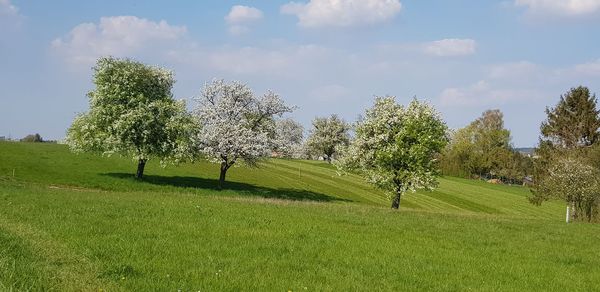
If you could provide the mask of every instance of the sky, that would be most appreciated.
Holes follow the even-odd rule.
[[[186,99],[191,110],[203,85],[215,78],[246,82],[258,95],[272,89],[297,110],[288,116],[298,120],[308,129],[313,118],[336,113],[351,123],[372,104],[374,96],[394,95],[399,103],[408,103],[413,97],[430,102],[442,115],[449,127],[456,129],[467,125],[487,109],[499,109],[504,113],[505,125],[511,131],[514,147],[528,147],[537,145],[540,124],[545,118],[544,108],[557,104],[559,97],[573,87],[583,85],[600,95],[600,0],[388,0],[208,1],[74,1],[58,0],[50,1],[0,0],[0,136],[19,138],[31,133],[39,133],[46,139],[62,139],[74,116],[88,109],[87,91],[93,90],[92,67],[99,56],[110,56],[134,59],[173,70],[177,81],[173,91],[176,99]]]

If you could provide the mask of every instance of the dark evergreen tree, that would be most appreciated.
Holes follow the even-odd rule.
[[[541,125],[542,140],[548,141],[555,147],[570,149],[576,148],[582,146],[591,146],[600,140],[600,112],[597,108],[597,100],[595,95],[591,95],[589,89],[583,86],[579,86],[562,95],[558,104],[553,108],[547,108],[546,113],[548,117]]]
[[[560,100],[555,108],[546,108],[547,120],[542,123],[540,141],[536,152],[537,156],[534,167],[534,176],[535,184],[530,201],[535,204],[539,204],[547,199],[548,189],[544,187],[553,179],[549,169],[553,169],[566,160],[584,161],[586,165],[596,169],[600,166],[600,112],[597,108],[597,98],[591,94],[588,88],[580,86],[571,89],[565,94],[560,96]]]

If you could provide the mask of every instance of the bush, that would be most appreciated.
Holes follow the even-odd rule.
[[[30,134],[21,139],[20,138],[20,142],[44,142],[43,138],[37,133],[35,134]]]

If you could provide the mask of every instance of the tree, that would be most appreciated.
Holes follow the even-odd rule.
[[[483,113],[481,117],[472,122],[470,126],[473,128],[473,138],[475,149],[474,154],[479,161],[479,165],[473,169],[481,174],[496,174],[500,172],[503,162],[510,154],[511,147],[510,144],[510,131],[504,128],[503,115],[501,111],[497,110],[488,110]]]
[[[335,153],[338,146],[348,145],[350,139],[349,134],[350,126],[344,121],[334,114],[327,118],[325,117],[319,117],[314,119],[312,123],[313,127],[310,132],[308,139],[307,137],[306,145],[309,151],[317,155],[323,156],[327,162],[331,163],[332,158]]]
[[[539,158],[535,160],[535,177],[540,179],[548,175],[548,169],[560,159],[571,156],[585,157],[592,156],[591,159],[594,159],[595,150],[600,141],[600,112],[597,108],[597,101],[595,95],[591,95],[589,89],[582,86],[571,88],[568,92],[561,96],[557,105],[553,108],[546,108],[547,119],[541,125],[541,135],[536,153]]]
[[[573,88],[565,94],[561,95],[559,103],[553,108],[546,108],[547,120],[542,123],[541,128],[542,135],[541,140],[550,142],[554,147],[572,149],[581,146],[591,146],[600,140],[600,111],[596,108],[597,102],[595,95],[591,95],[589,89],[582,86]]]
[[[502,176],[515,173],[506,168],[511,168],[520,163],[510,160],[515,159],[519,159],[510,145],[510,131],[504,128],[503,115],[501,111],[496,109],[483,112],[481,116],[464,128],[458,130],[452,137],[451,142],[445,150],[442,158],[444,169],[450,167],[454,169],[455,173],[457,168],[459,173],[466,173],[479,176],[485,175],[496,176]]]
[[[153,157],[160,159],[162,165],[168,162],[178,162],[192,157],[194,146],[191,137],[197,129],[192,117],[186,110],[184,101],[174,101],[171,91],[174,81],[172,73],[164,69],[147,65],[128,59],[122,60],[109,57],[99,59],[94,69],[94,83],[96,88],[88,94],[90,105],[89,111],[76,117],[68,131],[66,142],[74,152],[99,152],[105,155],[117,154],[130,156],[138,162],[136,177],[142,179],[146,162]]]
[[[39,135],[41,134],[35,133],[37,134],[30,134],[21,139],[20,138],[20,142],[44,142],[43,138]]]
[[[600,171],[596,168],[576,158],[569,157],[560,159],[551,166],[548,172],[548,175],[540,179],[532,196],[529,198],[532,203],[539,205],[544,201],[551,199],[557,199],[564,200],[573,211],[571,216],[575,219],[586,219],[590,221],[597,219],[600,202]]]
[[[303,138],[303,134],[304,130],[301,124],[289,118],[285,119],[280,119],[276,121],[276,125],[273,149],[279,156],[286,157],[293,157],[298,155],[301,150]]]
[[[293,108],[286,105],[278,95],[270,91],[260,98],[256,97],[248,86],[236,81],[228,83],[222,80],[215,80],[211,83],[204,86],[200,97],[195,98],[198,103],[196,112],[201,128],[197,139],[202,148],[202,152],[212,161],[220,164],[219,188],[222,189],[226,178],[227,170],[241,158],[247,165],[255,166],[259,159],[268,155],[273,143],[273,118],[287,112],[291,112]]]
[[[407,107],[397,104],[394,97],[377,97],[374,106],[366,111],[365,118],[358,122],[356,126],[356,137],[348,148],[344,150],[340,160],[337,164],[341,171],[357,171],[365,176],[367,181],[388,192],[392,198],[392,208],[399,209],[401,196],[406,192],[421,189],[431,189],[436,186],[437,162],[436,157],[447,143],[447,127],[433,107],[415,99]]]

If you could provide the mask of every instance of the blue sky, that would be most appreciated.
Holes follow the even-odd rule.
[[[400,102],[407,103],[413,96],[430,101],[441,113],[451,128],[463,127],[487,109],[500,109],[505,113],[505,125],[511,130],[515,147],[535,146],[545,107],[555,105],[560,95],[573,86],[583,85],[600,94],[600,0],[507,0],[503,1],[443,0],[361,0],[234,1],[36,1],[0,0],[0,136],[20,137],[37,132],[46,138],[61,139],[76,114],[87,110],[87,92],[92,89],[91,70],[95,59],[104,55],[128,57],[175,70],[177,82],[174,91],[176,99],[188,99],[198,94],[204,83],[214,78],[245,81],[259,94],[270,88],[299,109],[290,115],[308,127],[314,117],[336,113],[351,122],[371,104],[374,95],[395,95]]]

